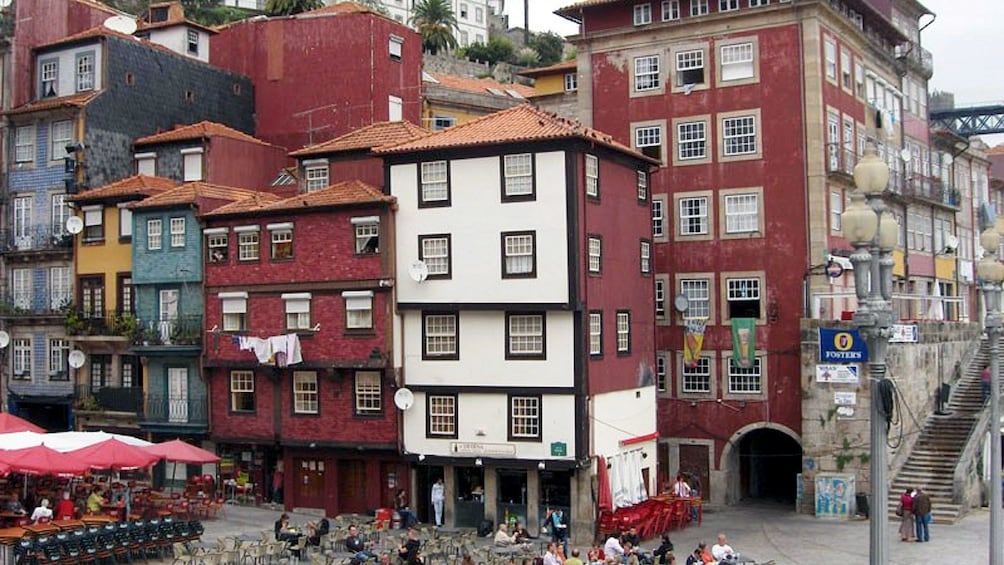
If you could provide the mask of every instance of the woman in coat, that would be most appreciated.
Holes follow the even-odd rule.
[[[900,498],[901,520],[899,531],[901,537],[901,541],[913,541],[914,535],[913,499],[910,488],[907,488]]]

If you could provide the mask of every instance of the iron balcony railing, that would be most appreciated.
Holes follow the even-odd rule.
[[[66,322],[67,334],[75,336],[117,336],[132,339],[137,332],[138,324],[134,314],[128,312],[72,310],[66,315]]]
[[[141,387],[99,386],[88,384],[78,384],[76,388],[76,409],[87,411],[108,411],[134,413],[138,415],[143,413],[143,391]]]
[[[0,296],[0,313],[5,317],[61,316],[65,314],[72,301],[69,291],[61,292],[38,291],[34,289],[19,291],[8,291]]]
[[[858,159],[855,150],[838,143],[829,143],[827,146],[827,172],[832,173],[844,173],[849,175],[853,175],[853,171]]]
[[[26,226],[22,229],[11,229],[0,231],[0,252],[8,253],[51,251],[68,251],[72,248],[73,236],[67,233],[61,226],[47,225]]]
[[[919,175],[913,175],[906,179],[903,192],[904,195],[956,208],[961,207],[961,195],[958,190],[955,190],[945,185],[941,179]]]
[[[147,395],[146,400],[146,411],[145,420],[152,423],[169,424],[208,424],[208,399],[204,396],[193,397],[182,395]]]
[[[202,315],[185,315],[173,317],[148,320],[142,319],[137,320],[137,329],[132,342],[136,345],[150,346],[161,345],[202,345]]]
[[[933,57],[931,52],[914,42],[909,42],[895,47],[895,54],[898,59],[904,60],[929,78],[933,75]]]

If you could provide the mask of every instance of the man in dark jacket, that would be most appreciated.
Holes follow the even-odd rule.
[[[668,559],[672,554],[674,547],[673,543],[671,542],[668,534],[663,534],[661,538],[661,543],[659,547],[653,551],[653,555],[658,558],[661,565],[665,565],[668,563]]]
[[[418,533],[416,529],[410,528],[408,532],[408,538],[404,545],[400,546],[398,550],[399,560],[408,565],[420,565],[422,561],[420,554],[421,542],[418,538]]]
[[[365,542],[359,537],[357,528],[354,524],[349,526],[349,535],[345,541],[345,545],[348,551],[355,554],[354,561],[359,562],[364,562],[376,556],[367,549],[373,544]]]
[[[928,494],[918,487],[913,499],[913,510],[915,519],[916,531],[916,542],[930,542],[929,526],[932,516],[931,500]]]

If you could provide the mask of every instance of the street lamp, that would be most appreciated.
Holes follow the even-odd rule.
[[[1000,402],[1000,363],[999,343],[1002,322],[1000,309],[1001,283],[1004,279],[1004,265],[996,259],[1001,240],[1001,236],[991,224],[980,234],[980,243],[984,250],[984,256],[977,266],[977,273],[980,280],[986,308],[985,327],[989,341],[990,370],[991,376],[990,409],[990,546],[990,565],[1002,565],[1002,510]]]
[[[858,305],[853,319],[867,345],[869,353],[868,371],[871,391],[870,429],[871,453],[870,463],[872,511],[870,517],[869,565],[884,565],[888,563],[887,541],[889,524],[886,503],[888,496],[887,442],[891,409],[891,385],[886,376],[886,351],[893,324],[895,320],[891,304],[893,259],[891,253],[898,240],[899,228],[895,219],[887,211],[882,195],[888,183],[890,172],[885,162],[878,157],[874,144],[869,142],[864,155],[855,167],[853,175],[858,190],[851,192],[850,202],[842,216],[843,233],[855,250],[850,258],[855,274],[855,289]]]

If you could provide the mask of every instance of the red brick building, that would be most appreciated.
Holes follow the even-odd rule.
[[[397,484],[407,482],[407,467],[400,465],[398,453],[398,420],[392,400],[394,381],[388,358],[392,345],[391,258],[384,241],[391,228],[393,200],[365,182],[349,181],[266,205],[247,201],[219,208],[206,216],[205,326],[210,330],[205,349],[205,371],[209,384],[212,437],[222,454],[246,472],[266,500],[276,471],[282,469],[285,507],[323,508],[327,515],[391,506]],[[297,335],[300,363],[291,345],[286,349],[288,366],[261,350],[242,350],[242,339]]]

